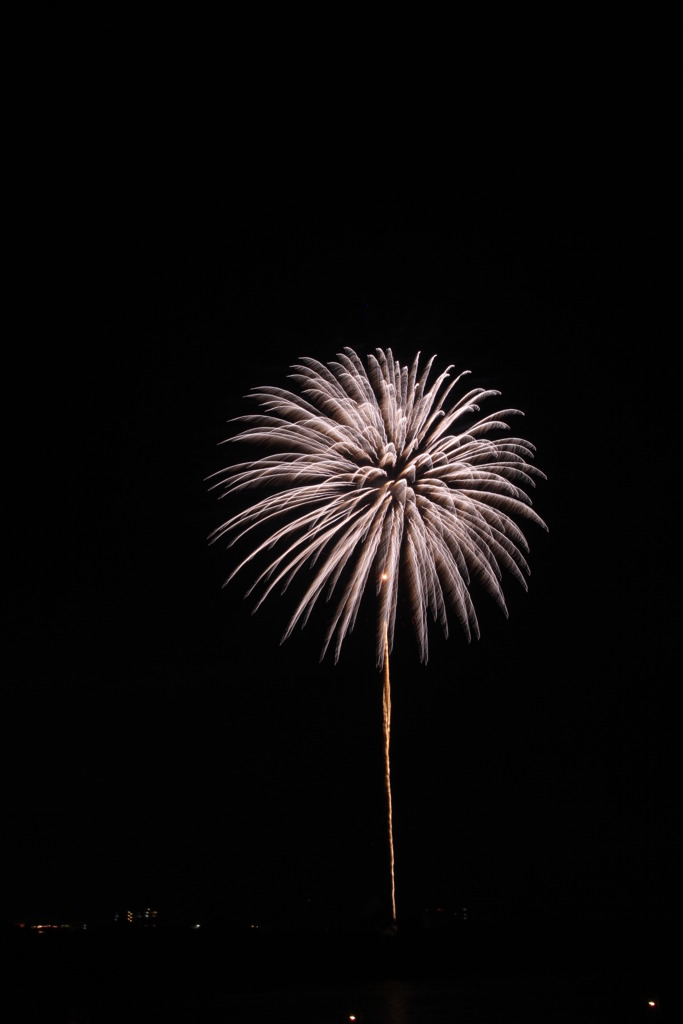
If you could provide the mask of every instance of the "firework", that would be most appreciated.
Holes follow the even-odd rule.
[[[211,543],[226,538],[230,545],[254,536],[249,552],[234,568],[226,583],[253,563],[264,561],[247,593],[257,595],[255,611],[273,591],[285,591],[294,580],[306,579],[282,640],[287,639],[298,624],[305,625],[321,596],[334,602],[320,658],[332,645],[336,662],[345,639],[354,628],[363,596],[373,589],[377,599],[376,663],[384,669],[384,724],[392,879],[392,910],[395,919],[389,766],[390,691],[388,663],[393,644],[399,593],[407,600],[422,662],[427,662],[429,617],[448,635],[448,614],[453,615],[469,640],[480,635],[471,590],[473,584],[489,594],[507,616],[502,580],[506,572],[526,589],[528,544],[517,521],[524,520],[546,529],[527,494],[544,475],[533,463],[535,448],[529,441],[511,435],[508,420],[522,413],[509,408],[482,416],[481,405],[501,392],[476,387],[456,396],[468,371],[452,376],[452,365],[431,379],[435,356],[421,368],[419,353],[410,366],[402,366],[389,349],[378,349],[364,361],[347,347],[329,364],[305,357],[290,369],[291,389],[263,386],[251,390],[259,411],[237,418],[241,428],[229,441],[244,442],[263,450],[255,459],[234,464],[212,476],[212,486],[226,496],[257,488],[267,493],[219,526],[210,536]]]
[[[392,651],[399,590],[409,602],[421,659],[427,662],[429,614],[448,633],[447,611],[450,607],[468,639],[480,633],[470,588],[475,580],[508,614],[501,583],[504,569],[526,589],[528,545],[515,519],[523,518],[547,528],[532,508],[527,491],[543,473],[532,464],[535,448],[526,440],[509,436],[508,418],[522,414],[514,408],[479,417],[481,403],[501,392],[474,387],[447,407],[447,401],[467,371],[450,380],[450,366],[427,386],[434,356],[419,374],[419,355],[410,368],[399,364],[388,349],[367,357],[367,366],[348,348],[327,366],[307,357],[291,369],[296,391],[262,386],[251,392],[261,411],[240,418],[244,428],[232,438],[266,448],[265,455],[215,473],[213,486],[224,495],[257,487],[271,492],[221,525],[211,535],[212,542],[229,537],[231,544],[265,524],[272,529],[233,570],[228,580],[265,553],[278,549],[247,592],[261,591],[256,608],[276,589],[285,590],[301,570],[312,574],[282,639],[288,637],[300,621],[304,625],[321,594],[339,594],[324,641],[322,658],[333,640],[335,662],[347,634],[354,628],[362,597],[370,585],[377,592],[377,665],[383,665],[385,627]]]

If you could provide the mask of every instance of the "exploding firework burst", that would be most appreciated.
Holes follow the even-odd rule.
[[[449,366],[428,386],[434,356],[419,373],[419,354],[410,367],[400,365],[388,349],[367,357],[367,365],[348,347],[327,365],[306,357],[291,369],[297,392],[276,387],[256,387],[251,393],[262,411],[238,418],[244,427],[233,439],[267,448],[264,456],[217,472],[213,486],[225,495],[257,487],[271,492],[215,529],[210,539],[236,542],[255,529],[273,528],[235,568],[226,582],[264,553],[278,550],[247,592],[260,591],[256,608],[276,589],[284,590],[304,568],[314,571],[292,615],[283,640],[300,624],[305,624],[322,593],[338,599],[324,639],[322,658],[333,641],[336,662],[343,642],[356,623],[362,597],[372,585],[378,597],[376,658],[379,668],[384,660],[385,632],[392,650],[399,591],[408,601],[422,662],[427,662],[429,615],[448,633],[449,608],[469,639],[480,632],[470,590],[475,581],[507,612],[501,581],[504,569],[526,589],[528,545],[515,519],[523,518],[547,528],[533,509],[527,492],[544,474],[532,464],[535,447],[524,439],[509,436],[508,418],[522,413],[510,408],[480,418],[480,403],[501,393],[474,387],[447,406],[447,401],[468,371],[451,379]]]
[[[407,597],[422,662],[428,658],[428,623],[430,614],[448,636],[449,608],[469,639],[480,634],[470,588],[476,582],[508,614],[501,583],[504,570],[526,588],[528,545],[516,519],[547,527],[534,510],[528,492],[544,474],[533,465],[534,445],[511,435],[507,419],[522,413],[512,408],[481,416],[480,403],[501,393],[477,387],[451,399],[467,371],[451,379],[451,365],[429,383],[435,356],[420,371],[418,354],[410,367],[400,365],[390,350],[377,349],[364,363],[352,349],[347,348],[328,364],[302,357],[290,376],[297,390],[261,386],[251,392],[261,411],[237,418],[243,428],[231,439],[262,447],[266,454],[231,466],[210,477],[225,496],[255,488],[266,489],[266,495],[227,520],[210,535],[212,543],[226,537],[231,545],[258,531],[266,531],[265,540],[252,542],[250,553],[236,565],[227,581],[262,556],[267,562],[247,593],[259,592],[255,611],[274,590],[284,590],[306,568],[307,585],[289,621],[283,640],[300,624],[305,625],[323,592],[337,602],[326,632],[321,659],[333,642],[335,661],[358,616],[362,598],[372,586],[378,598],[376,664],[383,669],[383,725],[392,918],[396,922],[390,759],[391,706],[389,656],[392,649],[399,592]]]

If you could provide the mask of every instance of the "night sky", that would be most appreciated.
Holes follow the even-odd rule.
[[[533,496],[550,533],[529,525],[530,592],[505,579],[510,619],[474,592],[483,636],[469,645],[454,623],[448,641],[433,628],[429,665],[421,666],[410,628],[399,629],[393,659],[392,769],[398,919],[430,906],[463,907],[485,920],[563,918],[661,921],[674,914],[680,760],[677,716],[676,446],[669,430],[676,405],[673,293],[679,270],[670,196],[583,166],[556,179],[548,163],[523,194],[512,176],[441,186],[355,174],[353,190],[342,173],[328,182],[325,159],[275,186],[266,159],[253,168],[241,148],[229,167],[178,158],[180,146],[145,162],[136,144],[111,151],[101,139],[84,162],[62,155],[47,181],[37,170],[21,192],[24,220],[10,282],[20,311],[6,343],[8,505],[3,736],[3,908],[10,919],[43,912],[103,916],[129,905],[209,918],[367,922],[382,917],[388,897],[381,740],[381,678],[374,666],[374,620],[369,604],[335,664],[320,663],[325,607],[280,647],[294,595],[271,599],[252,617],[245,575],[223,588],[234,555],[206,541],[224,511],[204,480],[230,457],[220,444],[255,384],[285,384],[288,367],[302,354],[330,360],[346,344],[363,354],[385,345],[406,362],[418,351],[472,372],[471,383],[499,388],[502,403],[525,410],[520,432],[537,446],[537,464],[548,474]]]

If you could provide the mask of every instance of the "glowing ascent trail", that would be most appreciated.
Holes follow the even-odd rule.
[[[388,630],[385,622],[384,633],[384,672],[383,695],[383,724],[385,767],[385,787],[387,803],[387,815],[390,863],[392,918],[392,924],[395,928],[396,922],[394,860],[391,787],[390,772],[390,736],[391,702],[389,665],[389,651]]]

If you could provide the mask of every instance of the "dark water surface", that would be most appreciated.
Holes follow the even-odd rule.
[[[439,1024],[443,1022],[620,1022],[676,1019],[680,1008],[673,982],[677,969],[665,939],[588,929],[570,936],[497,934],[430,935],[385,937],[377,935],[278,934],[226,938],[217,934],[153,932],[129,933],[24,934],[7,936],[3,1019],[17,1022],[39,1020],[75,1024],[180,1020],[190,1022],[300,1022],[304,1024]]]

